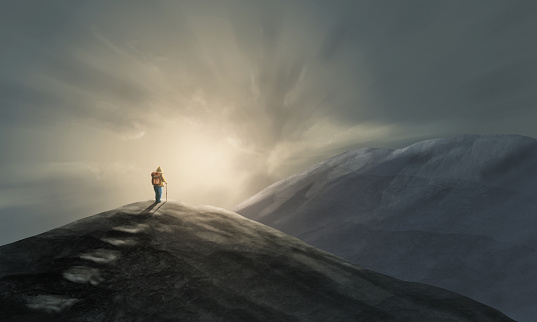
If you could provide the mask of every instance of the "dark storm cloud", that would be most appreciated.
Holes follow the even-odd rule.
[[[456,135],[458,124],[465,125],[468,131],[486,131],[491,129],[474,122],[472,130],[465,124],[467,120],[478,122],[484,118],[493,124],[497,131],[524,131],[535,136],[535,132],[529,128],[517,129],[502,126],[502,119],[507,110],[525,118],[529,112],[528,107],[535,104],[537,98],[535,88],[537,84],[537,43],[533,40],[537,33],[537,4],[532,1],[475,1],[381,1],[355,3],[349,6],[352,15],[345,15],[339,28],[354,51],[364,57],[369,81],[364,88],[367,104],[349,106],[335,113],[353,122],[365,119],[378,119],[384,122],[404,122],[410,124],[422,124],[426,122],[450,122]],[[351,61],[350,66],[356,65]]]

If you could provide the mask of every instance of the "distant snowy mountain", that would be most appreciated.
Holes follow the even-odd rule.
[[[272,185],[234,208],[240,214],[297,237],[312,245],[341,256],[363,267],[405,280],[431,284],[463,294],[500,310],[520,321],[534,321],[537,313],[537,140],[527,137],[512,135],[467,135],[459,137],[424,141],[402,149],[361,149],[336,156],[305,171]]]
[[[355,266],[340,258],[310,246],[278,231],[228,211],[208,206],[192,207],[173,202],[157,205],[150,202],[140,202],[87,218],[37,236],[0,247],[0,320],[5,321],[325,321],[512,321],[500,312],[463,296],[432,286],[401,281]]]

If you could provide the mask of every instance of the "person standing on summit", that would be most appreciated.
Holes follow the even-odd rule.
[[[163,176],[161,167],[159,166],[156,171],[155,171],[151,173],[153,188],[154,186],[155,195],[155,199],[157,203],[161,203],[162,190],[163,186],[164,188],[164,183],[168,184],[167,183]]]

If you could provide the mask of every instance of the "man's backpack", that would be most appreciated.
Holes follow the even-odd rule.
[[[163,182],[162,181],[161,173],[157,172],[154,172],[151,174],[152,178],[152,184],[155,185],[159,185]]]

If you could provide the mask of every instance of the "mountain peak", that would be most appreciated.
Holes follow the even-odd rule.
[[[463,294],[495,307],[520,320],[532,321],[537,313],[536,306],[526,299],[537,297],[537,219],[534,215],[537,203],[534,193],[537,189],[537,139],[514,135],[466,135],[455,137],[423,141],[401,149],[381,149],[369,148],[350,151],[319,163],[307,170],[276,183],[235,207],[238,213],[297,237],[312,245],[341,256],[364,267],[405,280],[435,285]]]
[[[374,148],[364,148],[346,152],[323,161],[299,173],[277,182],[235,206],[233,210],[241,210],[261,201],[267,196],[303,181],[304,178],[317,178],[323,182],[328,174],[328,180],[332,180],[349,175],[378,176],[408,176],[432,179],[458,180],[469,181],[489,186],[496,186],[524,193],[537,190],[537,180],[533,180],[537,175],[537,140],[526,136],[506,134],[496,135],[465,135],[446,138],[439,138],[422,141],[400,149]]]
[[[193,207],[173,202],[158,204],[139,202],[83,219],[39,235],[0,247],[0,319],[14,321],[40,321],[49,320],[92,321],[176,320],[187,321],[211,320],[234,321],[292,321],[407,320],[506,321],[510,320],[499,312],[457,294],[422,284],[404,282],[357,267],[338,257],[312,247],[290,236],[226,210],[208,206]]]

